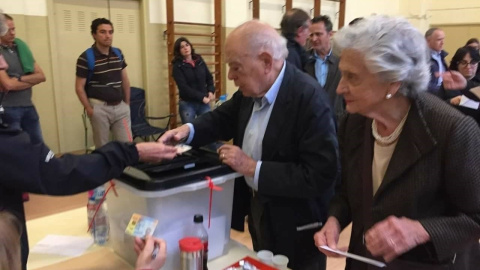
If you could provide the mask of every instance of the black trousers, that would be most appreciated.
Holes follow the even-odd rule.
[[[289,257],[289,261],[288,268],[295,270],[326,270],[326,256],[318,250],[318,249],[314,244],[313,236],[318,229],[312,229],[299,232],[295,232],[296,236],[295,245],[293,254],[281,254]],[[268,209],[264,208],[264,204],[259,196],[253,196],[251,200],[251,209],[248,219],[248,224],[250,235],[251,233],[253,247],[255,251],[264,250],[271,250],[275,255],[280,253],[276,252],[275,242],[281,241],[280,237],[273,235],[272,231],[269,227],[270,222],[268,219]]]

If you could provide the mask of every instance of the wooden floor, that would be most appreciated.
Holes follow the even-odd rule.
[[[82,193],[80,194],[71,196],[55,197],[30,194],[30,201],[25,203],[26,218],[29,220],[77,208],[85,206],[87,201],[87,193]],[[251,238],[246,227],[245,232],[241,233],[233,230],[231,232],[231,238],[243,244],[252,250]],[[327,261],[327,270],[340,270],[345,268],[345,259],[333,259],[329,258]],[[347,246],[350,236],[350,227],[347,227],[341,235],[339,242],[339,247]],[[93,257],[91,259],[96,260]]]

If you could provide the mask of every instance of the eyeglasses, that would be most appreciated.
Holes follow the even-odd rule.
[[[464,66],[466,66],[470,64],[471,66],[475,66],[479,64],[478,63],[477,61],[472,61],[468,62],[464,60],[460,61],[459,60],[458,64]]]

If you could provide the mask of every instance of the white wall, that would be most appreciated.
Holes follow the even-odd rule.
[[[400,3],[400,13],[404,16],[422,32],[426,31],[431,25],[460,24],[480,24],[480,0],[464,0],[460,1],[442,0],[402,0]]]
[[[174,17],[175,21],[189,22],[202,23],[214,23],[214,1],[208,0],[173,0],[174,8]],[[150,18],[150,23],[157,23],[166,24],[166,0],[150,0],[149,12]]]
[[[35,16],[47,16],[47,7],[46,0],[1,0],[0,5],[0,9],[10,14],[19,14]]]
[[[350,21],[358,17],[365,17],[369,16],[373,14],[380,14],[396,16],[394,15],[400,15],[400,3],[406,0],[353,0],[349,0],[346,4],[345,24],[347,25]]]

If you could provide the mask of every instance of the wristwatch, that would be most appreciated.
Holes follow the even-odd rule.
[[[21,77],[21,75],[20,75],[16,77],[19,82],[22,82]]]

